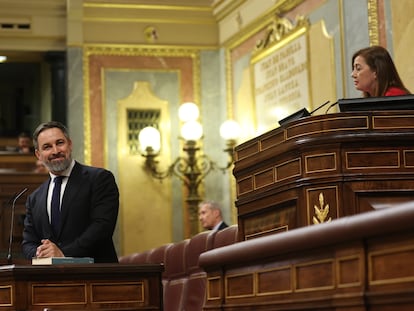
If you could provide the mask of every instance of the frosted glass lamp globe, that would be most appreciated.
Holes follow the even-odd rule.
[[[159,130],[153,127],[149,126],[144,128],[139,132],[139,138],[138,136],[140,146],[140,150],[145,154],[147,152],[147,148],[152,148],[153,153],[158,153],[160,150],[160,145],[161,141],[160,134]]]
[[[223,122],[221,126],[220,127],[220,136],[227,141],[230,140],[236,140],[240,137],[241,133],[241,128],[239,124],[236,121],[232,120],[228,120],[224,122]]]
[[[185,123],[184,123],[181,128],[181,136],[187,141],[196,141],[200,139],[202,137],[203,133],[202,125],[197,121],[189,121]]]
[[[199,110],[198,106],[194,103],[188,102],[181,104],[178,111],[179,118],[182,122],[193,121],[197,120],[199,116]]]

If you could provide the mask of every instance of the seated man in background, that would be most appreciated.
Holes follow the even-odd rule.
[[[216,231],[221,230],[229,226],[223,221],[222,216],[221,208],[219,204],[213,201],[204,201],[199,204],[199,219],[203,228],[207,230],[211,230]]]
[[[16,149],[17,152],[27,154],[32,154],[34,153],[34,149],[32,145],[32,139],[31,137],[28,133],[24,132],[23,132],[18,135],[18,139],[17,143],[18,145]]]

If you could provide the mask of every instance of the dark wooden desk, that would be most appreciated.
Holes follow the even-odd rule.
[[[163,310],[161,274],[164,266],[155,264],[141,265],[95,264],[89,265],[54,265],[50,266],[12,265],[0,267],[0,310],[26,311],[83,310]]]

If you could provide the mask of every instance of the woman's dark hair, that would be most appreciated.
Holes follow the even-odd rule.
[[[354,61],[357,56],[361,56],[365,61],[372,71],[376,72],[378,84],[376,89],[375,94],[370,94],[364,91],[364,97],[377,96],[384,96],[387,90],[391,87],[396,87],[404,90],[408,93],[410,93],[408,89],[404,85],[398,73],[394,63],[390,55],[386,49],[380,46],[372,46],[360,50],[354,53],[352,60],[352,66],[353,68]]]

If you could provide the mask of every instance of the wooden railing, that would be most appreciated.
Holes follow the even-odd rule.
[[[413,266],[414,254],[414,202],[400,205],[391,205],[384,209],[341,218],[328,223],[304,227],[282,233],[265,236],[208,251],[200,255],[199,264],[207,271],[206,300],[204,310],[214,311],[225,310],[300,310],[305,311],[324,310],[328,311],[359,310],[381,311],[386,310],[410,311],[414,309],[414,270]]]

